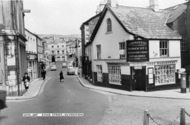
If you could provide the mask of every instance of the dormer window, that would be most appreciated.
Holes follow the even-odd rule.
[[[112,22],[110,18],[108,18],[107,21],[107,32],[111,32],[112,30]]]

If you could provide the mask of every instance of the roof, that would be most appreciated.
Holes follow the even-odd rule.
[[[156,12],[151,9],[147,8],[134,7],[120,6],[118,7],[111,7],[111,10],[121,22],[128,31],[132,33],[148,39],[180,39],[181,37],[178,33],[169,28],[166,24],[166,21],[168,17],[168,13],[162,12]]]
[[[163,10],[170,12],[168,13],[170,13],[168,18],[167,23],[169,23],[173,22],[184,13],[187,8],[187,3],[182,3],[184,4],[178,4],[180,5],[173,6],[169,8]]]
[[[117,7],[113,7],[105,6],[105,7],[93,32],[91,36],[89,44],[93,41],[107,11],[110,11],[112,14],[123,28],[124,28],[124,30],[130,34],[137,36],[141,38],[150,39],[181,39],[181,36],[175,31],[169,28],[166,24],[168,17],[168,11],[162,11],[156,12],[149,8],[133,7],[124,6],[118,5]]]

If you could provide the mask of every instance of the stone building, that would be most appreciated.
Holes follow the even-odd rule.
[[[25,44],[26,40],[25,36],[24,23],[24,16],[23,1],[21,0],[1,0],[0,5],[0,23],[2,27],[1,26],[0,37],[0,66],[1,86],[6,86],[8,95],[21,95],[22,90],[22,86],[21,81],[23,75],[26,71],[27,67],[26,56],[25,48],[26,50]]]

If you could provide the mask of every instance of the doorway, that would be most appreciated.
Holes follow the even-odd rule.
[[[134,78],[134,87],[133,85],[134,90],[141,90],[145,91],[146,89],[145,90],[146,86],[146,83],[145,85],[146,81],[146,67],[134,67],[133,70],[134,74],[133,72]]]

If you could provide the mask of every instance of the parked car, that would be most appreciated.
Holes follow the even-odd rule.
[[[72,75],[76,74],[75,73],[75,69],[72,65],[68,65],[67,68],[67,75],[73,74]]]
[[[50,70],[52,71],[56,71],[57,69],[56,65],[51,65]]]
[[[67,63],[65,62],[62,63],[62,68],[66,68],[67,67]]]

